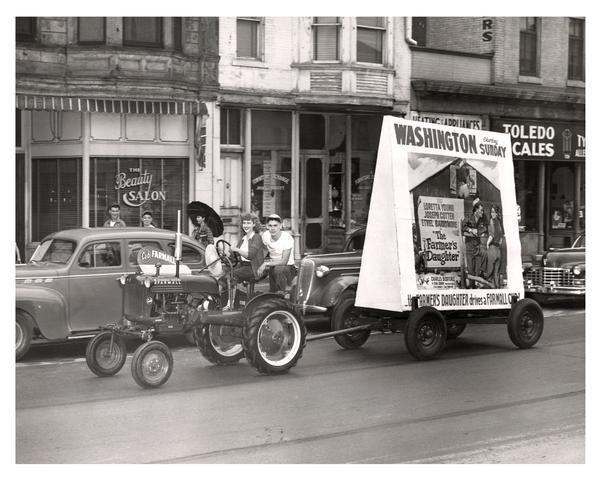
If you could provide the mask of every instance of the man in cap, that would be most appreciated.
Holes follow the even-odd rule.
[[[270,292],[285,292],[296,273],[296,269],[294,263],[294,241],[291,235],[287,232],[281,230],[282,226],[282,220],[280,216],[276,214],[272,214],[267,217],[267,231],[263,232],[262,237],[269,254],[269,258],[264,261],[258,270],[258,275],[261,277],[265,269],[269,269]]]

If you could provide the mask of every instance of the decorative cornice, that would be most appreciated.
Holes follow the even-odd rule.
[[[548,87],[527,85],[527,87],[509,84],[495,85],[486,85],[434,80],[414,79],[411,84],[416,96],[426,96],[434,94],[460,95],[468,97],[500,98],[531,102],[568,103],[585,106],[585,92],[575,88],[567,88],[563,89]]]

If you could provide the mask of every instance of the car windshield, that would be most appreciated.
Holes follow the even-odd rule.
[[[30,262],[47,262],[65,264],[69,261],[75,249],[76,245],[73,241],[54,238],[44,241],[37,247],[30,260]]]
[[[585,247],[585,235],[582,235],[578,237],[573,244],[572,248],[581,248]]]

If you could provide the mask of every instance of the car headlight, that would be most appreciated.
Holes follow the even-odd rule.
[[[322,278],[328,274],[330,270],[328,267],[324,265],[321,265],[317,267],[315,273],[318,278]]]
[[[150,288],[151,284],[152,286],[152,281],[150,277],[145,277],[143,283],[146,288]]]
[[[582,272],[581,267],[578,265],[573,267],[572,271],[574,275],[579,276]]]

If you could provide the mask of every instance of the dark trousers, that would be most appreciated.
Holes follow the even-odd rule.
[[[233,268],[233,275],[238,283],[246,281],[253,281],[255,278],[251,266],[249,262],[241,262]]]
[[[292,280],[296,274],[296,269],[294,265],[277,265],[269,268],[269,275],[270,291],[273,292],[282,291],[286,291]]]

